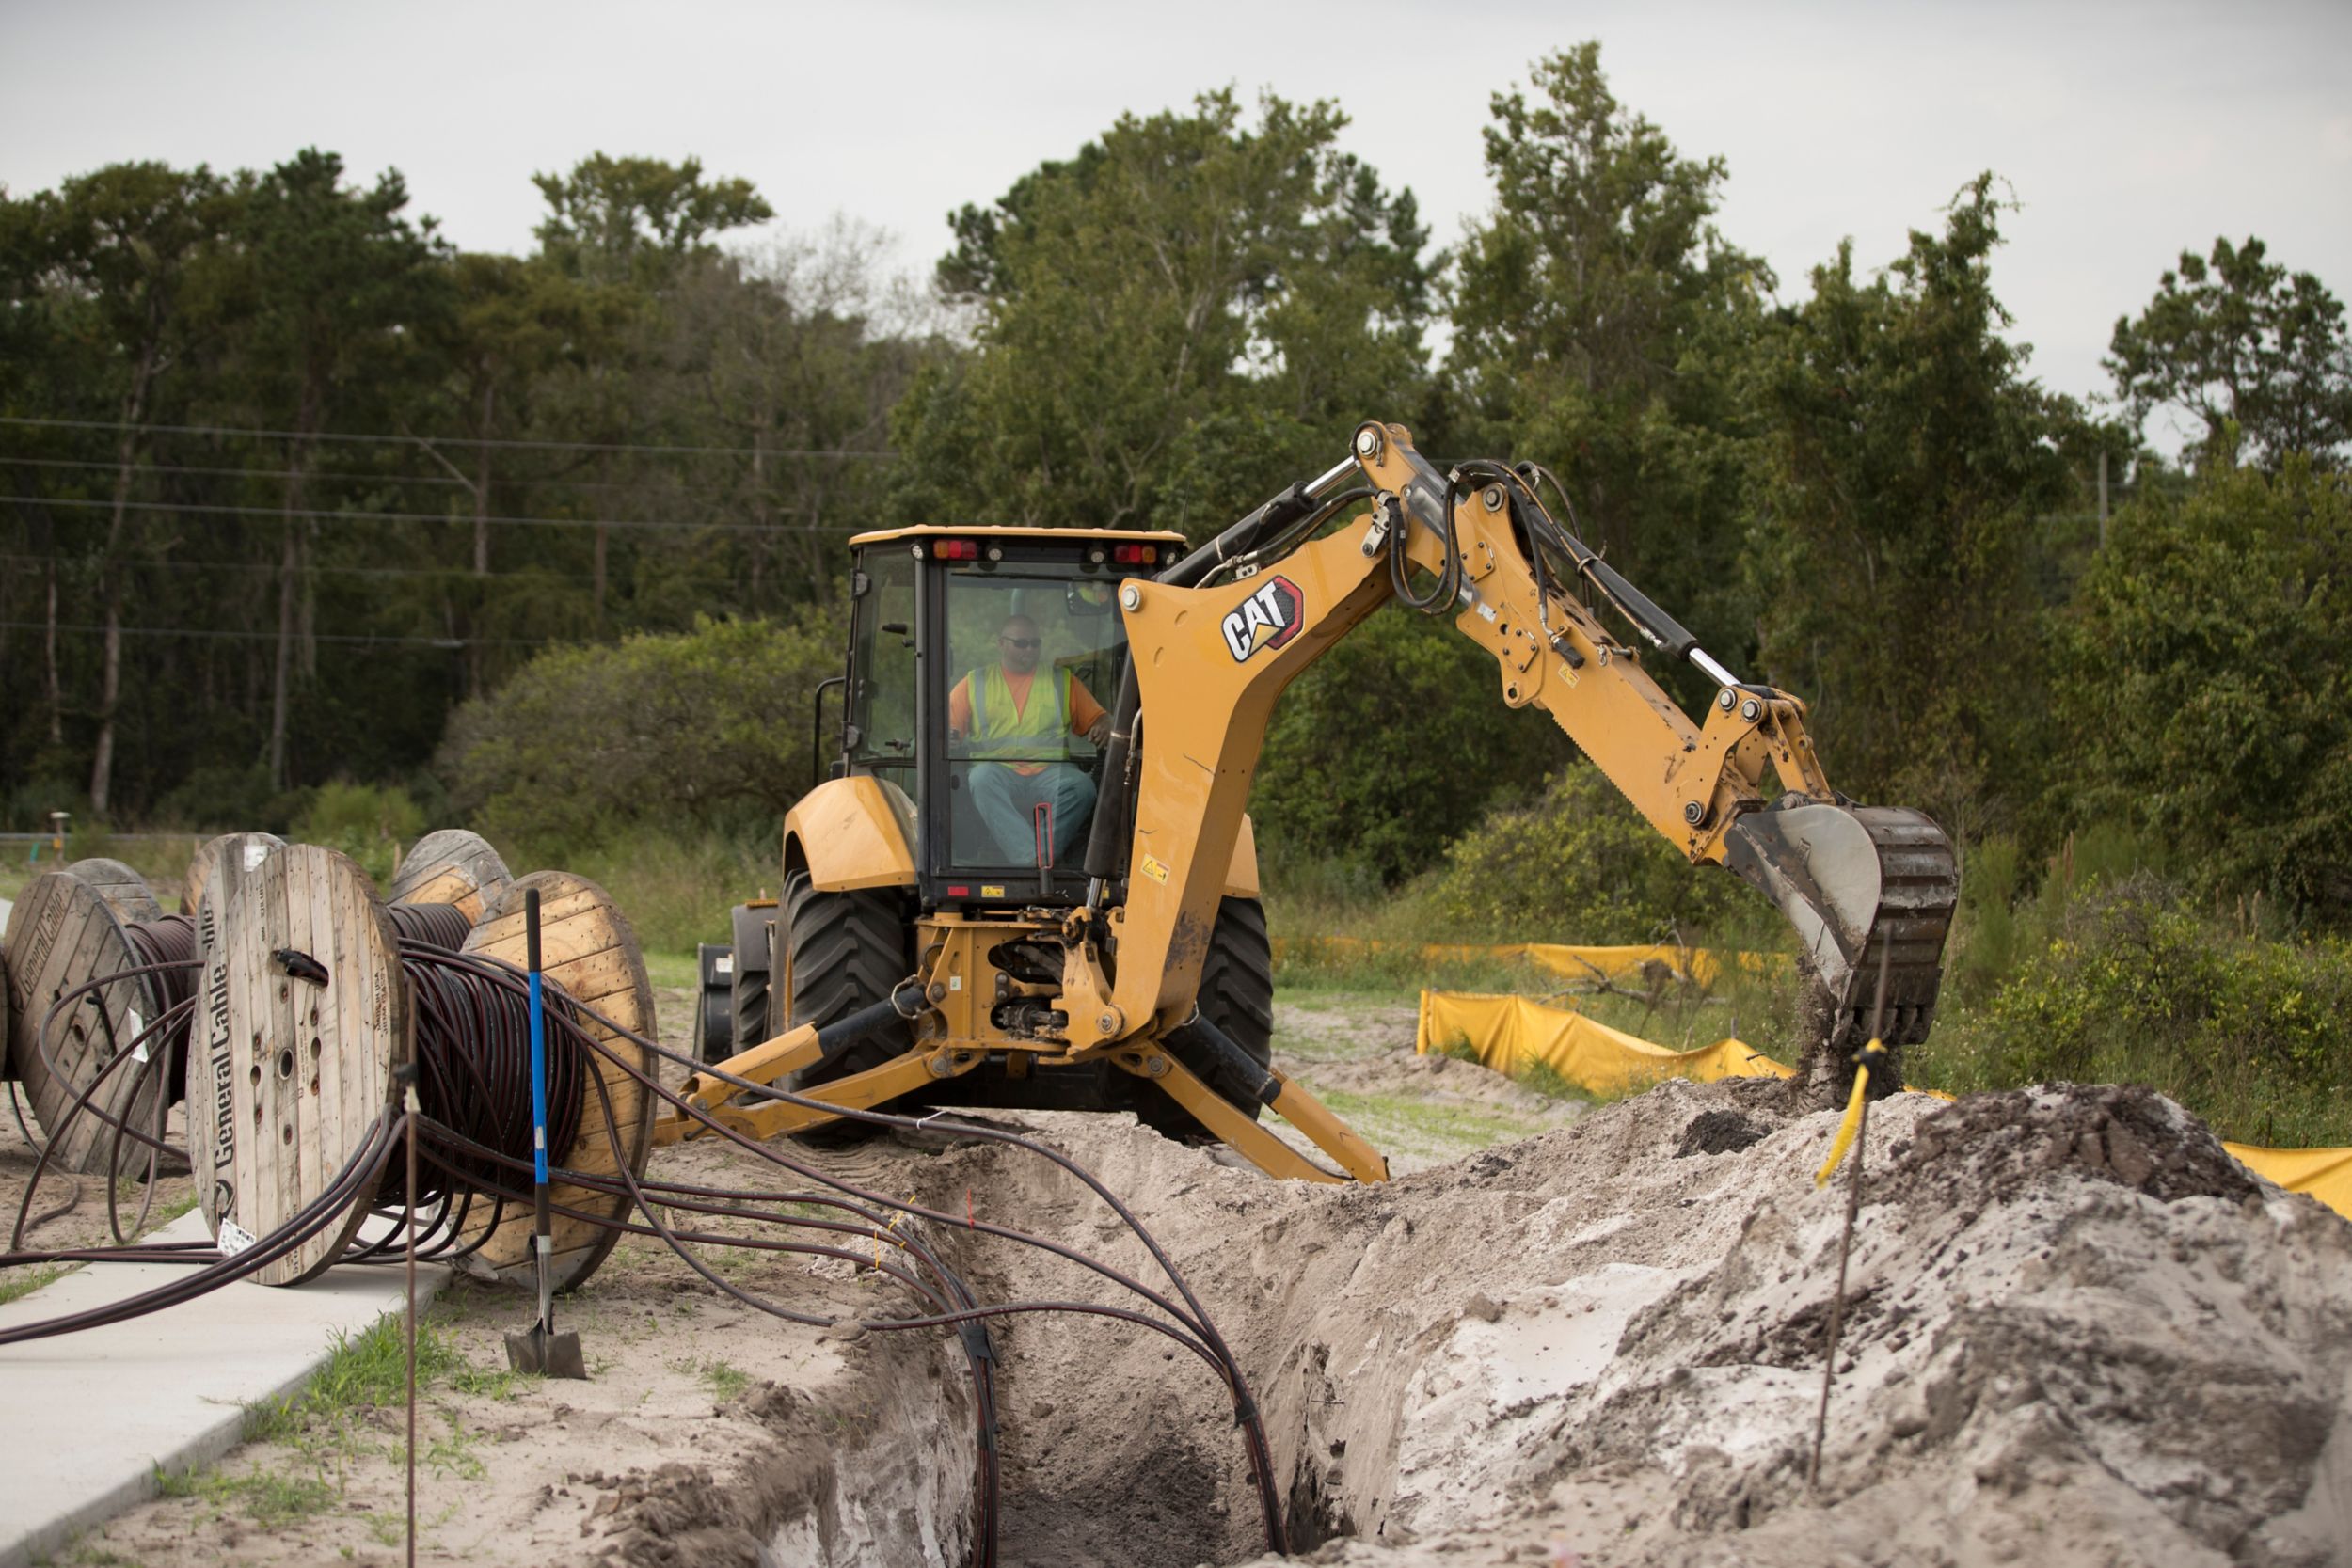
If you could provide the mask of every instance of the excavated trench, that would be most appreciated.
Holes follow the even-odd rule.
[[[2145,1091],[2068,1086],[1957,1102],[1903,1095],[1877,1106],[1820,1485],[1805,1484],[1844,1195],[1812,1184],[1836,1118],[1797,1109],[1776,1085],[1666,1085],[1549,1134],[1367,1189],[1278,1184],[1110,1117],[1024,1117],[1124,1196],[1184,1269],[1255,1385],[1296,1553],[1360,1564],[1788,1562],[2340,1563],[2352,1528],[2352,1227],[2318,1205],[2256,1182],[2179,1108]],[[1258,1561],[1266,1540],[1232,1413],[1207,1368],[1163,1338],[1097,1319],[1017,1318],[993,1331],[1003,1416],[1001,1563],[1188,1565]],[[775,1393],[773,1455],[752,1467],[769,1562],[960,1563],[966,1550],[974,1432],[959,1358],[939,1341],[869,1335],[853,1347],[856,1387],[826,1407]],[[1040,1232],[1151,1278],[1143,1249],[1075,1180],[1018,1149],[943,1139],[882,1141],[850,1154],[873,1183]],[[929,1238],[985,1298],[1108,1297],[1104,1284],[1047,1256],[944,1227]]]

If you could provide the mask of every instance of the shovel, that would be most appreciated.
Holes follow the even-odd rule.
[[[537,1320],[528,1331],[504,1335],[510,1368],[516,1371],[580,1380],[587,1378],[579,1334],[554,1330],[552,1305],[552,1232],[548,1150],[545,1040],[539,890],[526,889],[526,917],[534,1175],[534,1250],[537,1280]]]

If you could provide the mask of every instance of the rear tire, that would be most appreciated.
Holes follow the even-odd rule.
[[[779,912],[779,947],[786,956],[787,1028],[811,1023],[821,1027],[886,999],[913,971],[904,895],[896,888],[823,892],[814,889],[805,871],[787,876]],[[909,1021],[895,1020],[883,1029],[849,1048],[835,1062],[795,1071],[786,1086],[799,1090],[881,1066],[909,1049],[913,1038]]]
[[[771,957],[769,924],[777,912],[777,906],[755,907],[741,904],[732,910],[733,974],[730,993],[732,1044],[738,1053],[771,1037],[767,1026],[770,1007]]]
[[[1263,905],[1255,899],[1228,896],[1221,901],[1200,978],[1197,1001],[1202,1017],[1229,1037],[1259,1070],[1247,1080],[1205,1051],[1169,1044],[1169,1052],[1221,1097],[1255,1119],[1263,1108],[1254,1092],[1270,1065],[1273,1010],[1270,941]],[[1189,1142],[1213,1140],[1213,1134],[1165,1092],[1148,1092],[1136,1110],[1140,1120],[1165,1135]]]

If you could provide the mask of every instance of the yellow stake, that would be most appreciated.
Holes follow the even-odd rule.
[[[1845,1156],[1854,1138],[1863,1115],[1871,1061],[1884,1055],[1884,1049],[1880,1040],[1873,1037],[1861,1053],[1850,1099],[1825,1161],[1816,1175],[1816,1190],[1826,1185]]]

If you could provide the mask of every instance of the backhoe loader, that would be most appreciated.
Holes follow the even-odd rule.
[[[1655,828],[1695,863],[1729,869],[1769,895],[1794,926],[1816,1024],[1802,1075],[1824,1096],[1843,1095],[1853,1050],[1873,1034],[1894,1052],[1928,1035],[1959,878],[1947,837],[1921,812],[1857,805],[1830,785],[1794,696],[1736,676],[1580,539],[1564,488],[1539,465],[1469,460],[1439,471],[1397,424],[1366,422],[1329,471],[1290,487],[1196,550],[1175,533],[924,525],[856,538],[850,645],[836,761],[785,818],[779,900],[735,910],[732,945],[707,951],[706,1062],[687,1090],[737,1130],[758,1137],[821,1125],[840,1107],[920,1104],[1131,1109],[1165,1132],[1218,1137],[1274,1176],[1331,1180],[1385,1178],[1382,1158],[1270,1061],[1272,969],[1247,800],[1274,702],[1333,642],[1391,601],[1452,621],[1494,657],[1502,705],[1547,712]],[[1645,656],[1694,666],[1715,689],[1702,721],[1687,717],[1645,668]],[[1258,1122],[1270,1107],[1340,1168],[1303,1153]],[[1900,1084],[1899,1063],[1871,1076],[1874,1090]],[[1605,609],[1649,650],[1611,631]]]

